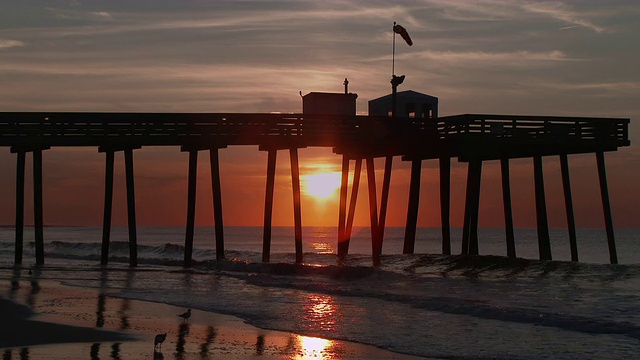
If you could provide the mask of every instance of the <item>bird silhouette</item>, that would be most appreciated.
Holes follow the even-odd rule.
[[[154,343],[154,350],[157,348],[161,349],[162,344],[165,340],[167,335],[167,333],[163,333],[165,334],[158,334],[155,336]]]
[[[186,323],[191,316],[191,309],[189,309],[184,313],[177,316],[181,317]]]

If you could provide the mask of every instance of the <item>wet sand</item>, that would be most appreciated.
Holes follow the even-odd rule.
[[[107,296],[98,289],[67,287],[52,281],[13,281],[0,284],[0,351],[5,359],[197,359],[419,359],[415,357],[395,353],[372,346],[357,343],[317,338],[279,331],[264,330],[244,323],[240,318],[192,309],[193,316],[186,322],[179,316],[185,309],[160,303],[145,302]],[[160,349],[154,350],[154,336],[162,333],[168,333]]]

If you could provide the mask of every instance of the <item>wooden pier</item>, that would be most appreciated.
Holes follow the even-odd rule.
[[[451,157],[468,164],[468,171],[461,254],[478,254],[478,220],[482,165],[484,161],[499,160],[501,165],[507,253],[509,257],[516,257],[510,194],[509,159],[531,157],[534,170],[537,224],[540,260],[552,260],[546,209],[542,163],[543,157],[558,156],[560,160],[572,259],[578,260],[568,162],[568,155],[592,153],[596,156],[611,264],[617,262],[613,225],[605,171],[604,153],[629,145],[628,130],[629,119],[469,114],[428,119],[420,118],[291,114],[151,113],[4,112],[0,112],[0,147],[8,147],[17,155],[15,263],[22,264],[23,246],[25,160],[27,152],[33,155],[35,250],[37,264],[44,264],[42,170],[43,152],[53,147],[95,147],[106,156],[104,217],[101,262],[107,264],[110,236],[115,152],[124,152],[131,266],[137,265],[134,169],[134,150],[146,146],[175,146],[189,153],[188,204],[185,243],[184,266],[190,266],[192,259],[197,159],[198,151],[209,150],[212,181],[216,253],[219,260],[224,258],[224,238],[218,154],[222,149],[236,145],[257,145],[259,150],[268,152],[264,217],[263,261],[269,262],[275,169],[278,150],[289,150],[291,164],[294,202],[296,262],[303,263],[298,149],[308,147],[329,147],[342,157],[342,182],[338,215],[338,257],[347,257],[363,159],[367,170],[371,225],[373,263],[379,265],[382,247],[392,159],[396,156],[412,163],[404,247],[404,253],[414,253],[422,160],[439,159],[443,254],[451,254],[450,233],[450,175]],[[382,157],[386,159],[381,203],[377,202],[373,159]],[[347,199],[349,169],[352,160],[355,166],[350,199]]]

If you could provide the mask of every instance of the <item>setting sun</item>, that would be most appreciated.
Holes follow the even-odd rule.
[[[338,190],[341,185],[341,172],[322,172],[324,173],[319,173],[302,176],[302,185],[305,193],[320,199],[325,199],[333,195]]]

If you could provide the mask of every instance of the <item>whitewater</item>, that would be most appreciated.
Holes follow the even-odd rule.
[[[404,228],[387,228],[381,267],[372,268],[370,234],[366,228],[356,229],[348,259],[338,264],[335,253],[336,229],[306,227],[303,234],[304,264],[295,265],[293,228],[274,228],[271,263],[261,263],[262,229],[257,227],[225,227],[226,261],[215,261],[213,228],[197,228],[194,253],[195,265],[190,269],[182,269],[184,228],[140,228],[138,240],[139,268],[128,268],[128,248],[126,228],[114,228],[109,267],[99,267],[101,227],[53,227],[45,229],[45,267],[34,268],[32,234],[26,229],[24,263],[18,270],[13,267],[13,228],[0,228],[0,282],[10,283],[14,271],[32,267],[40,279],[57,281],[69,286],[101,289],[110,296],[156,302],[237,316],[260,328],[288,331],[304,335],[361,342],[401,353],[440,359],[614,359],[635,358],[640,339],[640,230],[616,230],[619,265],[609,265],[605,231],[598,229],[579,229],[578,234],[580,263],[571,262],[566,229],[553,229],[551,233],[554,261],[537,261],[536,229],[518,229],[516,233],[517,259],[507,259],[503,229],[480,229],[480,256],[439,255],[441,246],[439,229],[419,228],[415,255],[401,255]],[[453,229],[452,250],[460,251],[460,229]]]

